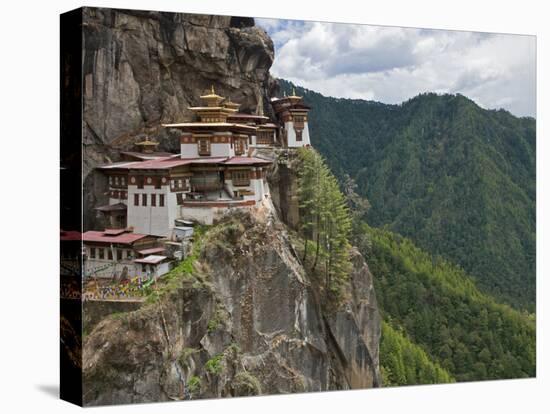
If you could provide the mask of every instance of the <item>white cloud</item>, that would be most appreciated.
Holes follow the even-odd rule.
[[[265,19],[257,19],[257,24],[265,28],[274,40],[276,51],[275,61],[272,70],[273,74],[329,96],[375,100],[387,103],[399,103],[423,92],[460,93],[469,97],[485,108],[504,108],[519,116],[535,116],[535,37],[529,36],[479,33],[361,25],[356,25]]]

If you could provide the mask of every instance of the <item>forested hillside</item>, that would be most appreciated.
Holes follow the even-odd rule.
[[[415,385],[426,384],[437,384],[455,382],[450,374],[437,363],[433,362],[432,358],[419,346],[411,342],[404,334],[401,330],[395,330],[388,322],[383,322],[380,349],[380,367],[383,379],[384,386]]]
[[[333,172],[341,179],[348,173],[357,183],[359,194],[367,197],[372,206],[368,216],[369,223],[405,235],[431,254],[440,255],[462,267],[476,279],[481,289],[517,307],[534,311],[535,295],[535,144],[535,120],[531,118],[517,118],[504,111],[485,110],[463,96],[426,94],[418,96],[400,105],[388,105],[368,101],[330,98],[297,86],[296,90],[313,108],[310,114],[311,143],[326,159]],[[280,79],[281,88],[289,92],[293,85]]]
[[[385,230],[377,229],[364,225],[362,230],[368,237],[361,248],[375,277],[375,286],[379,303],[384,319],[388,324],[382,333],[381,350],[381,365],[388,366],[388,358],[397,359],[390,367],[399,367],[400,355],[404,354],[403,340],[394,339],[395,333],[391,328],[400,328],[412,342],[420,347],[447,372],[458,381],[530,377],[535,376],[535,322],[533,316],[499,303],[477,289],[473,281],[464,271],[444,260],[437,259],[418,248],[408,239]],[[407,384],[407,374],[391,368],[393,383],[399,378]],[[433,371],[424,379],[428,382],[434,375]],[[387,341],[391,341],[393,349],[389,351]],[[405,367],[410,366],[406,361],[402,361]]]

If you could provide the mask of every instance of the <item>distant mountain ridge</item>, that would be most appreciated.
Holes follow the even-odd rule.
[[[433,254],[440,255],[458,264],[475,277],[481,289],[515,306],[533,311],[535,302],[536,156],[536,121],[532,118],[518,118],[503,110],[484,110],[463,95],[422,94],[399,105],[389,105],[368,101],[333,98],[296,86],[296,91],[314,108],[309,115],[312,143],[326,158],[334,173],[342,178],[346,173],[356,180],[360,193],[368,198],[372,206],[367,219],[372,226],[386,226],[391,230],[413,239],[419,246]],[[279,79],[280,89],[289,92],[295,84]]]

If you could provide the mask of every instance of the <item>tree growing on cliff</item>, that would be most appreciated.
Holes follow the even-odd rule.
[[[328,168],[324,160],[315,150],[303,148],[298,151],[300,163],[298,184],[300,212],[300,234],[304,243],[303,259],[304,265],[314,272],[321,271],[324,275],[324,283],[325,295],[331,293],[337,297],[341,283],[346,280],[351,267],[349,256],[349,237],[351,229],[351,219],[345,196],[341,192],[337,181]]]

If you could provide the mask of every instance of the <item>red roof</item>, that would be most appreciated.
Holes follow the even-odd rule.
[[[168,169],[183,165],[189,164],[189,159],[183,159],[178,156],[169,156],[171,157],[156,158],[158,159],[144,161],[140,162],[135,162],[128,166],[129,169]]]
[[[255,157],[233,157],[224,162],[225,165],[238,165],[259,164],[270,164],[273,162],[271,161]]]
[[[103,165],[96,167],[99,169],[109,169],[107,170],[114,169],[129,169],[132,165],[141,163],[141,161],[124,161],[122,162],[118,162],[110,164]]]
[[[132,162],[116,166],[119,168],[124,168],[133,170],[140,169],[168,169],[183,165],[196,164],[221,164],[232,165],[263,164],[269,164],[273,162],[267,160],[255,157],[211,157],[189,158],[179,158],[179,154],[175,156],[173,156],[144,161]],[[100,209],[104,210],[105,206]],[[106,166],[101,168],[108,168]]]
[[[165,251],[165,248],[161,247],[154,247],[156,248],[151,248],[138,251],[138,253],[145,256],[157,253],[160,253]]]
[[[127,232],[115,235],[109,235],[108,233],[100,231],[88,231],[82,234],[82,240],[85,242],[114,243],[123,244],[127,244],[131,245],[138,240],[148,237],[147,235]]]

